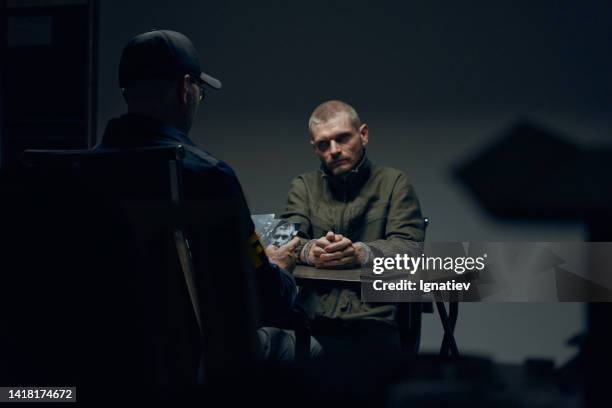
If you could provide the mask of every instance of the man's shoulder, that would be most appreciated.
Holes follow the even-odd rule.
[[[241,188],[239,182],[235,173],[229,165],[223,161],[218,159],[208,152],[202,149],[192,146],[184,146],[186,151],[185,157],[183,160],[183,171],[185,180],[190,186],[189,191],[197,190],[211,194],[228,193],[241,195]]]
[[[414,186],[412,181],[406,174],[406,173],[396,168],[385,166],[372,166],[372,172],[367,184],[367,189],[373,189],[379,192],[385,192],[387,195],[397,191],[414,191]]]
[[[184,165],[187,170],[196,172],[209,173],[229,176],[233,178],[235,174],[232,168],[228,164],[223,161],[218,159],[208,152],[197,147],[184,145],[186,153],[184,161]]]
[[[409,179],[407,175],[402,171],[398,169],[392,167],[376,165],[372,165],[372,178],[384,180],[396,180],[402,178],[408,181]]]
[[[294,178],[294,183],[296,180],[300,180],[304,183],[308,185],[311,185],[315,183],[321,183],[322,181],[322,174],[321,170],[315,170],[317,171],[312,171],[300,174]]]
[[[185,157],[184,161],[189,162],[200,164],[207,167],[213,167],[217,165],[220,161],[208,152],[198,147],[194,146],[182,145],[185,150]]]

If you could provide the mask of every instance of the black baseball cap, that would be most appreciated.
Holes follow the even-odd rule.
[[[178,32],[167,30],[155,30],[137,35],[130,40],[125,47],[122,54],[119,67],[119,83],[121,88],[125,88],[132,81],[148,79],[178,79],[181,75],[189,74],[201,79],[206,84],[215,89],[219,89],[223,86],[218,79],[202,72],[196,50],[191,41],[184,35]]]

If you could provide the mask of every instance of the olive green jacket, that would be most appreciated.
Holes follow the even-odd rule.
[[[333,177],[323,167],[318,171],[297,176],[291,183],[286,210],[281,217],[300,224],[301,244],[297,251],[310,239],[320,238],[330,231],[343,235],[355,242],[363,242],[370,248],[374,257],[385,256],[394,256],[399,253],[412,253],[422,246],[416,243],[424,241],[424,223],[416,193],[409,180],[400,170],[374,165],[364,156],[361,163],[345,176]],[[301,288],[299,302],[305,306],[312,318],[327,318],[349,320],[357,318],[371,318],[393,321],[395,310],[393,306],[367,304],[360,301],[359,294],[351,290]]]

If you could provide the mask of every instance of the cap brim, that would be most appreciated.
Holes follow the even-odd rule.
[[[200,79],[205,83],[211,87],[215,89],[221,89],[222,85],[221,81],[213,77],[202,72],[200,76]]]

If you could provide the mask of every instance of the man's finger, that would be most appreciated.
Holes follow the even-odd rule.
[[[311,250],[312,254],[316,257],[320,256],[320,255],[325,253],[324,249],[320,247],[316,246],[313,246]]]
[[[339,259],[345,257],[350,257],[355,255],[355,251],[353,247],[351,246],[350,246],[345,249],[341,251],[337,251],[332,253],[325,253],[320,256],[320,258],[324,260],[328,260]]]
[[[338,252],[336,251],[341,251],[352,245],[352,241],[346,238],[345,237],[342,241],[330,244],[325,247],[325,251],[329,253]]]
[[[351,256],[355,255],[356,252],[353,246],[352,245],[341,251],[344,257]]]
[[[324,253],[320,255],[320,259],[325,262],[338,259],[341,259],[343,256],[342,252],[338,251],[339,252],[329,253]]]
[[[353,265],[357,263],[357,259],[353,256],[349,256],[351,257],[344,257],[340,259],[322,262],[320,267],[333,267],[342,266]]]
[[[293,239],[284,245],[283,246],[282,248],[286,248],[287,250],[292,251],[299,245],[299,238],[295,237]]]
[[[322,237],[316,240],[314,245],[322,248],[330,244],[331,243],[326,237]]]

